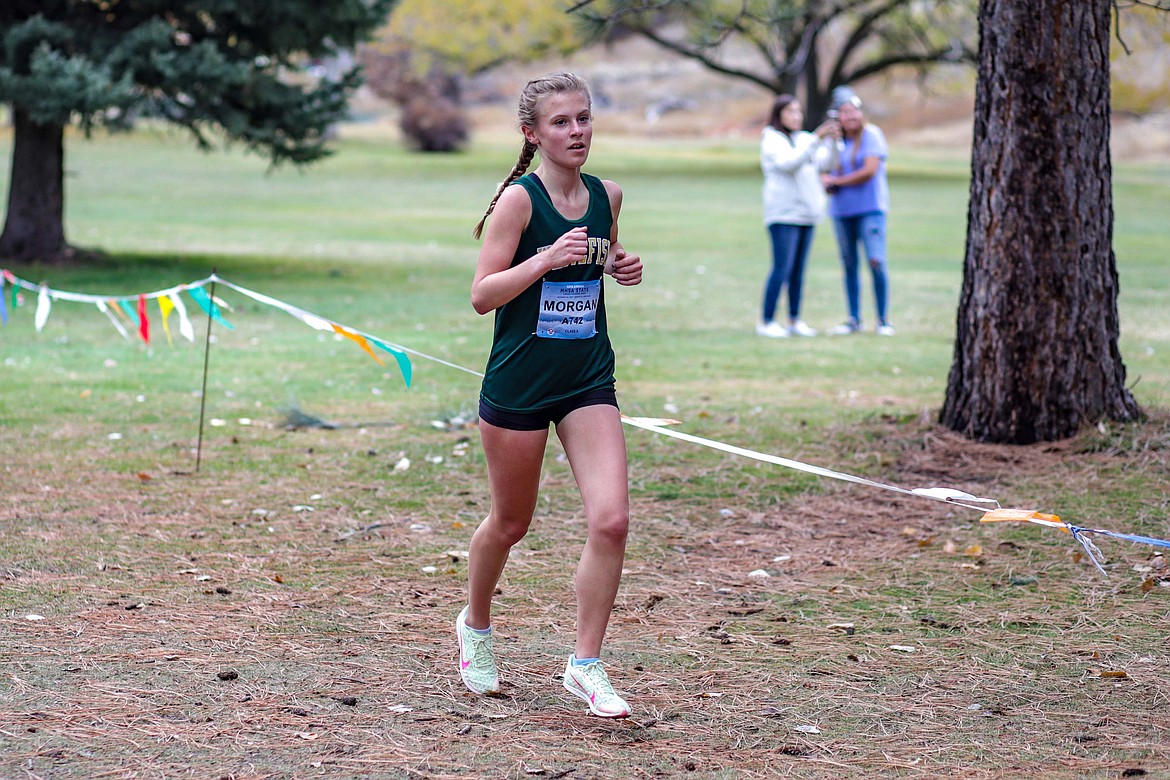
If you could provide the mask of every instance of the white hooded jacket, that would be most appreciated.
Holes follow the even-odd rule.
[[[813,133],[802,131],[787,135],[770,126],[764,128],[761,140],[761,167],[764,175],[763,198],[765,224],[816,225],[825,215],[826,195],[820,182],[819,173],[830,171],[836,166],[838,154],[836,143],[831,139],[820,140]]]

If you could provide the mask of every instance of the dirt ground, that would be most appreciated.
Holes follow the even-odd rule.
[[[637,457],[653,444],[633,433],[634,531],[605,653],[612,677],[636,708],[631,719],[612,723],[586,715],[557,681],[573,636],[571,578],[584,529],[569,474],[551,455],[537,525],[513,555],[497,598],[496,642],[504,683],[499,698],[473,697],[458,680],[451,624],[463,600],[466,544],[485,499],[479,465],[451,469],[440,491],[408,511],[384,478],[385,463],[358,470],[336,431],[265,432],[307,461],[300,473],[259,479],[243,473],[116,473],[40,463],[27,445],[10,442],[0,514],[6,531],[0,647],[0,778],[194,777],[273,778],[345,777],[420,778],[880,777],[1051,778],[1170,777],[1168,609],[1170,577],[1148,548],[1104,542],[1111,576],[1099,576],[1073,543],[1044,528],[979,525],[971,511],[830,482],[780,505],[688,494],[688,476]],[[870,431],[890,459],[882,476],[901,485],[1011,491],[1046,482],[1058,493],[1127,471],[1164,485],[1170,426],[1162,420],[1125,445],[1098,437],[1029,448],[974,445],[928,425],[880,424]],[[334,505],[319,496],[310,510],[289,502],[311,489],[350,498]],[[714,473],[742,479],[743,464],[732,459],[710,465]],[[650,479],[679,486],[673,497],[637,489]],[[1147,509],[1165,518],[1168,498],[1160,494]],[[232,456],[212,450],[210,464]]]

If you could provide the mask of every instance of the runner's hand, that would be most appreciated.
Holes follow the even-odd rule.
[[[586,258],[588,254],[588,240],[587,227],[578,227],[570,230],[561,236],[546,250],[538,255],[548,264],[549,270],[560,269]]]
[[[620,243],[611,246],[612,264],[612,276],[617,283],[626,286],[638,285],[642,279],[643,267],[639,256],[628,253]]]

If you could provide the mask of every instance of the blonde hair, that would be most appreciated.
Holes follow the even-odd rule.
[[[538,122],[541,99],[554,94],[577,93],[584,95],[591,108],[591,96],[587,82],[583,78],[567,72],[558,72],[528,81],[520,95],[517,112],[520,127],[535,128]],[[479,240],[486,221],[493,211],[503,191],[527,171],[537,150],[536,145],[531,143],[525,138],[518,160],[508,177],[499,186],[483,217],[473,230],[473,236]]]

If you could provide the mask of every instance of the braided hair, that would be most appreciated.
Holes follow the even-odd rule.
[[[588,84],[583,78],[567,72],[558,72],[534,79],[528,82],[522,91],[519,99],[517,113],[520,127],[535,128],[538,122],[540,103],[543,98],[551,94],[579,93],[585,96],[591,106],[591,98]],[[473,237],[480,239],[486,221],[493,211],[504,190],[523,175],[528,169],[537,150],[536,145],[525,139],[518,159],[510,174],[499,186],[483,217],[473,230]]]

